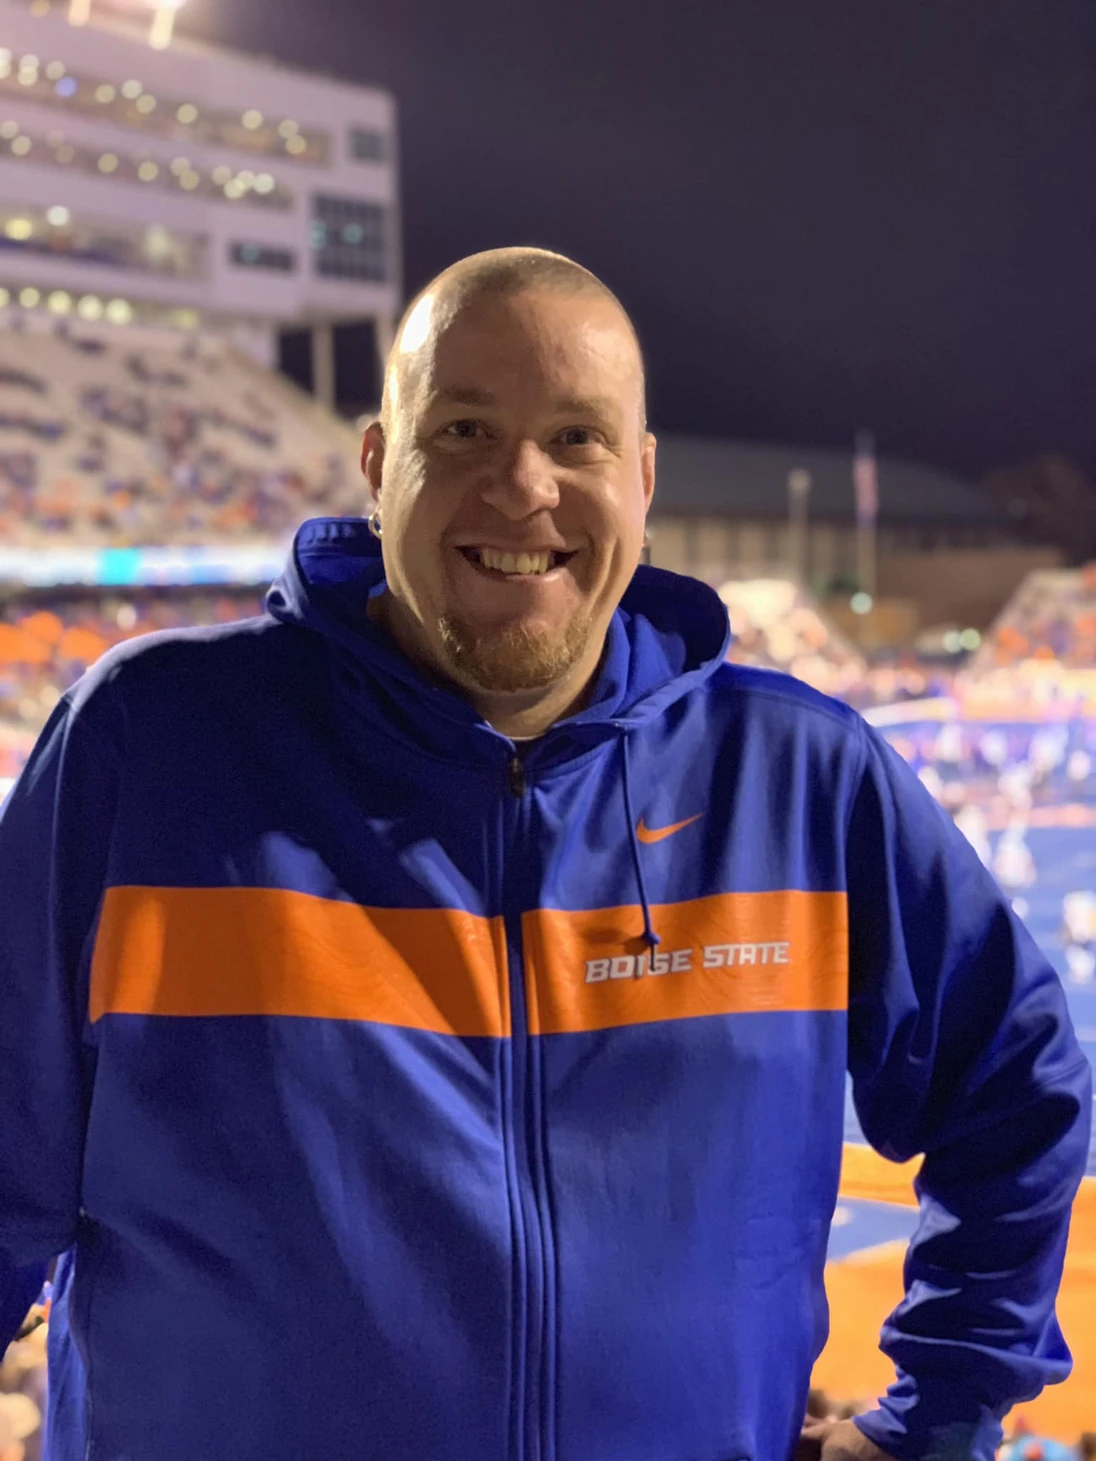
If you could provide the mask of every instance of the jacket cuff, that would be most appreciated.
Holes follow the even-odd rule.
[[[1003,1435],[1000,1416],[971,1397],[969,1390],[952,1380],[930,1375],[917,1379],[901,1371],[896,1382],[879,1402],[879,1408],[854,1418],[854,1423],[868,1439],[897,1461],[993,1461]]]

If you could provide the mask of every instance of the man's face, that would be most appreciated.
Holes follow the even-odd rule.
[[[378,425],[368,431],[362,461],[381,508],[386,577],[401,623],[419,653],[448,677],[474,691],[527,693],[574,678],[579,690],[596,668],[607,626],[639,558],[654,481],[654,439],[643,430],[641,366],[631,330],[613,303],[594,297],[532,290],[510,297],[482,296],[467,303],[446,323],[430,318],[437,305],[427,296],[404,328],[405,357],[397,365],[386,440]]]

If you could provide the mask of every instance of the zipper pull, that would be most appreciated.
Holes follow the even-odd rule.
[[[512,795],[517,798],[524,796],[526,789],[526,780],[523,766],[519,756],[515,754],[509,761],[507,769],[507,782],[508,788]]]

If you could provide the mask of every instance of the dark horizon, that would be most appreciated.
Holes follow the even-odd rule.
[[[847,448],[861,426],[874,430],[880,450],[975,477],[1051,451],[1063,453],[1096,478],[1096,7],[1086,0],[1025,7],[973,0],[960,9],[940,0],[901,9],[852,0],[837,19],[805,0],[777,0],[764,8],[680,0],[655,24],[618,0],[556,0],[550,21],[491,0],[407,0],[395,10],[353,0],[320,0],[307,7],[276,0],[189,0],[179,30],[391,90],[399,102],[405,293],[463,254],[505,243],[535,243],[570,254],[602,276],[634,315],[649,361],[652,422],[665,431]]]

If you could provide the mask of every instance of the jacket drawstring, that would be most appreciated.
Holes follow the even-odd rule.
[[[644,926],[643,936],[650,949],[654,950],[661,942],[660,937],[654,932],[649,902],[645,887],[637,837],[637,833],[630,788],[628,741],[627,732],[623,732],[621,741],[623,762],[623,794],[628,826],[628,831],[638,892],[643,914]]]

